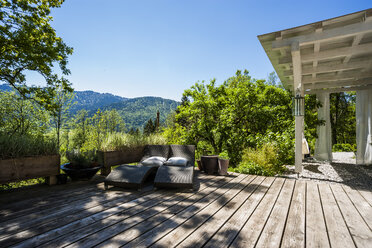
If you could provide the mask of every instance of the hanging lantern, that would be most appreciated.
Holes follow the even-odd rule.
[[[297,95],[293,98],[293,115],[296,116],[304,116],[304,106],[305,102],[304,99],[306,99],[299,94],[295,94]]]

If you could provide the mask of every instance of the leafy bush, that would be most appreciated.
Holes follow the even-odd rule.
[[[45,178],[43,177],[39,178],[25,180],[14,182],[12,182],[4,184],[0,184],[0,190],[6,190],[18,188],[28,186],[40,184],[44,184],[45,182]]]
[[[80,168],[87,168],[92,167],[92,163],[97,162],[97,160],[98,160],[96,151],[92,150],[88,151],[83,151],[76,150],[72,151],[67,151],[66,153],[66,157],[70,163],[71,163],[79,167]],[[96,165],[96,164],[97,163],[93,164]]]
[[[229,159],[229,155],[228,155],[227,151],[224,151],[220,153],[219,156],[220,159],[227,159],[228,160]]]
[[[275,146],[271,144],[265,144],[260,147],[256,149],[248,148],[243,151],[242,161],[237,168],[234,169],[235,172],[249,174],[261,175],[268,176],[272,176],[282,172],[284,168],[278,160],[279,155]]]
[[[276,174],[267,170],[265,167],[252,162],[243,162],[236,168],[232,170],[235,172],[236,172],[244,174],[263,175],[264,176],[272,176]]]
[[[295,142],[294,137],[294,131],[289,128],[288,129],[281,132],[275,132],[275,133],[270,131],[268,132],[264,135],[256,135],[256,142],[257,146],[261,147],[265,145],[265,144],[269,144],[274,147],[276,148],[277,154],[277,164],[282,164],[280,165],[289,164],[293,164],[294,162],[295,155],[294,146]]]
[[[0,135],[0,148],[1,146],[0,155],[0,159],[14,158],[31,156],[46,155],[54,155],[58,154],[57,146],[54,139],[48,139],[47,137],[39,135],[38,136],[24,135],[15,135],[11,136],[2,134],[4,135]]]
[[[332,151],[335,152],[355,152],[356,150],[356,144],[350,145],[352,144],[334,144],[332,148]]]

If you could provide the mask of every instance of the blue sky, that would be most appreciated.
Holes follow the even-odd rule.
[[[112,0],[108,1],[98,0],[66,0],[62,7],[51,12],[54,19],[52,25],[68,45],[74,47],[74,53],[69,59],[69,67],[72,73],[68,77],[76,90],[91,90],[111,93],[125,97],[156,96],[177,100],[181,99],[183,91],[198,81],[216,78],[219,84],[234,74],[237,69],[248,69],[252,78],[265,79],[273,68],[258,40],[257,35],[302,25],[362,10],[372,7],[371,1],[270,1],[266,0],[254,1],[222,0]],[[30,76],[31,84],[34,77]]]

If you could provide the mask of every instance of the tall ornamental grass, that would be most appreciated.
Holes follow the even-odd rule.
[[[0,137],[0,158],[5,159],[23,157],[45,155],[54,155],[58,154],[57,146],[54,139],[50,139],[41,135],[36,136],[26,135],[13,135],[11,136],[2,134]]]
[[[163,145],[167,144],[167,139],[161,135],[159,134],[152,134],[147,136],[145,135],[133,135],[125,133],[112,133],[107,136],[103,142],[101,146],[101,150],[104,151],[116,151],[125,150],[133,148],[140,146],[143,146],[148,144]]]

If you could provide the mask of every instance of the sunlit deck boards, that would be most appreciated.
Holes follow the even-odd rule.
[[[86,182],[72,183],[66,185],[23,190],[9,194],[0,194],[0,247],[65,247],[89,247],[93,246],[106,247],[170,247],[174,246],[187,247],[254,247],[372,247],[372,191],[354,189],[341,184],[316,183],[311,181],[301,181],[290,179],[244,175],[236,175],[228,177],[216,177],[197,173],[196,191],[153,190],[148,188],[141,192],[116,189],[104,191],[101,183],[94,184]]]

